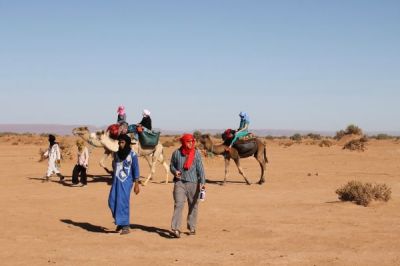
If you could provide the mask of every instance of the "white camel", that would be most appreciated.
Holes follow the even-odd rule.
[[[104,163],[109,156],[114,152],[118,151],[118,141],[114,140],[109,137],[108,132],[101,131],[95,132],[90,132],[87,127],[79,127],[72,130],[73,135],[81,137],[85,141],[91,145],[95,147],[104,148],[104,154],[100,161],[100,166],[107,170],[107,169]],[[169,167],[164,158],[163,151],[164,148],[162,144],[158,143],[154,148],[145,148],[141,147],[140,143],[133,142],[132,145],[133,149],[139,157],[144,157],[148,163],[151,170],[143,185],[146,185],[148,181],[152,178],[155,173],[156,169],[156,163],[159,162],[162,164],[165,169],[166,173],[166,179],[165,183],[167,184],[169,179]]]

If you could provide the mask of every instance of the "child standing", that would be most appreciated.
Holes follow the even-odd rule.
[[[83,144],[85,143],[81,140],[77,140],[76,144],[78,149],[77,158],[77,163],[74,168],[73,170],[72,177],[72,181],[73,185],[77,185],[79,182],[79,178],[78,180],[79,174],[81,178],[80,181],[83,187],[87,185],[87,171],[89,159],[89,155],[88,148]]]

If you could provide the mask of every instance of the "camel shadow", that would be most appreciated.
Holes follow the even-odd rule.
[[[343,203],[343,201],[337,200],[333,201],[329,201],[325,202],[327,204],[338,204]]]
[[[60,219],[61,222],[78,227],[79,227],[89,232],[98,233],[107,233],[105,234],[112,233],[116,233],[115,231],[111,230],[108,229],[104,227],[91,224],[87,222],[76,222],[69,219]]]
[[[223,181],[219,181],[206,179],[206,183],[209,184],[211,184],[223,186],[224,184],[224,182]],[[231,181],[227,180],[226,183],[237,184],[246,184],[246,182],[244,181]]]
[[[174,238],[169,230],[159,228],[151,226],[148,226],[136,224],[131,224],[130,227],[132,229],[138,229],[147,232],[151,233],[155,233],[164,238],[165,238],[169,239]]]

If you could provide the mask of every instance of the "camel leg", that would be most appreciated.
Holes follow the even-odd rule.
[[[101,158],[100,162],[99,162],[101,167],[105,169],[107,168],[104,164],[104,163],[108,158],[112,152],[108,151],[109,150],[104,150],[104,153],[102,157]]]
[[[146,156],[143,156],[146,160],[149,166],[150,169],[152,165],[149,159],[149,156],[145,155]]]
[[[258,184],[260,184],[260,185],[264,183],[265,181],[264,175],[265,171],[265,163],[262,162],[257,159],[258,163],[259,162],[261,170],[261,176],[259,181]]]
[[[148,181],[151,179],[155,172],[156,168],[156,163],[157,159],[153,155],[151,162],[151,164],[149,160],[150,172],[150,173],[146,179],[146,180],[143,184],[143,186],[147,185]],[[145,158],[147,158],[148,159],[146,155]]]
[[[152,160],[150,160],[148,155],[144,155],[143,157],[145,158],[147,162],[150,169],[151,171],[152,167]],[[150,176],[150,180],[152,180],[152,176]]]
[[[224,186],[226,183],[227,178],[229,175],[229,171],[230,159],[226,158],[225,159],[225,174],[223,184]]]
[[[256,159],[260,165],[261,169],[261,174],[260,181],[258,181],[258,184],[262,185],[265,181],[264,177],[266,165],[267,162],[268,164],[267,152],[264,144],[264,149],[261,151],[257,152],[257,154]]]
[[[245,175],[243,170],[241,166],[240,167],[240,163],[239,159],[235,159],[237,160],[234,160],[239,172],[243,177],[245,180],[247,184],[247,185],[251,185],[251,183],[250,183]]]
[[[158,162],[159,160],[160,164],[162,164],[165,169],[166,173],[166,177],[165,184],[168,184],[169,176],[169,167],[167,163],[166,163],[164,159],[164,154],[163,156],[162,152],[158,158]]]

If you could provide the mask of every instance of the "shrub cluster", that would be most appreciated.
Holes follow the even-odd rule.
[[[348,142],[344,145],[343,149],[347,149],[353,151],[365,151],[366,147],[366,144],[368,140],[367,137],[363,136],[362,138],[358,139],[352,140]]]
[[[352,135],[350,134],[357,135],[361,135],[363,134],[362,129],[357,126],[353,124],[350,125],[349,124],[345,130],[341,130],[337,131],[335,137],[333,137],[337,140],[341,139],[343,136],[348,135]]]
[[[336,194],[338,194],[340,201],[350,201],[354,202],[359,205],[368,206],[372,200],[378,200],[387,202],[391,197],[391,188],[384,184],[379,184],[363,183],[359,181],[350,181],[345,185],[336,190]]]

